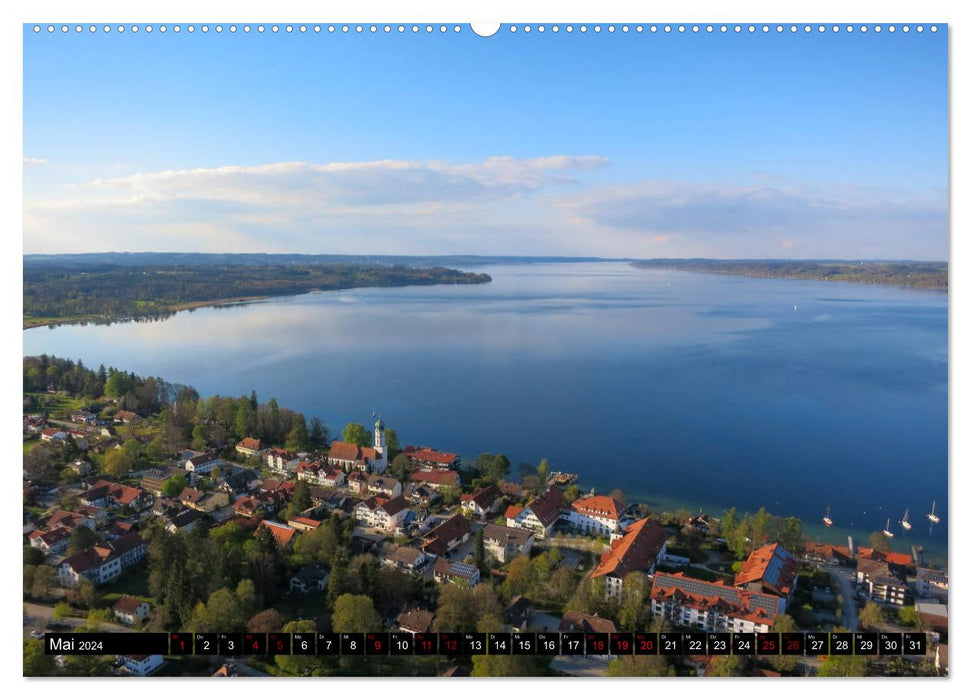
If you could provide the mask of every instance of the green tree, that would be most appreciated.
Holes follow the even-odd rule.
[[[627,631],[635,631],[643,628],[643,623],[647,613],[645,603],[649,590],[649,585],[646,577],[641,572],[632,572],[623,577],[623,595],[617,618],[621,629]]]
[[[333,668],[333,663],[332,657],[289,654],[275,656],[274,661],[278,668],[292,676],[314,676],[329,675]],[[315,624],[312,620],[297,620],[286,623],[281,630],[286,633],[298,633],[313,634],[317,631]]]
[[[743,656],[729,655],[724,656],[714,656],[708,669],[706,675],[710,677],[741,677],[747,675],[750,663],[748,658]],[[789,657],[794,660],[796,657]]]
[[[55,656],[45,654],[43,640],[23,639],[23,675],[27,677],[48,677],[56,675],[57,669]]]
[[[31,597],[38,600],[46,601],[52,599],[53,591],[57,583],[57,574],[53,567],[45,565],[38,565],[34,571],[32,582]]]
[[[116,479],[120,479],[126,477],[135,465],[135,458],[127,451],[123,449],[112,449],[105,454],[103,462],[103,469],[106,475]]]
[[[396,456],[401,452],[399,439],[395,430],[391,428],[387,428],[385,432],[385,438],[389,456],[393,455]]]
[[[547,480],[548,476],[550,472],[550,466],[548,461],[545,457],[541,459],[537,468],[537,474],[540,480],[541,484],[545,484]]]
[[[473,667],[471,677],[527,677],[536,675],[536,666],[531,657],[520,655],[476,655],[472,657]]]
[[[23,550],[23,561],[25,565],[34,565],[34,566],[42,564],[46,559],[44,552],[37,548],[29,545],[24,545]]]
[[[777,671],[781,673],[792,673],[797,667],[797,657],[792,655],[786,655],[784,654],[770,657],[770,665]],[[800,632],[800,628],[792,617],[787,614],[778,615],[771,628],[771,632],[788,633]]]
[[[73,611],[70,605],[65,602],[58,602],[53,609],[53,617],[56,619],[61,619],[73,616]]]
[[[71,534],[68,547],[68,554],[73,554],[87,549],[100,542],[99,536],[90,528],[84,525],[79,525]]]
[[[311,446],[310,436],[308,432],[305,417],[301,414],[296,414],[293,419],[292,427],[287,434],[286,439],[286,445],[288,449],[299,451],[309,450]]]
[[[303,512],[312,506],[312,500],[310,492],[310,488],[308,482],[304,480],[298,480],[295,486],[291,504],[295,514]]]
[[[403,482],[407,479],[407,476],[411,468],[411,460],[403,453],[395,456],[391,463],[391,471],[395,478]]]
[[[263,633],[277,632],[282,631],[284,620],[283,616],[275,609],[269,608],[258,613],[250,618],[246,626],[248,632]]]
[[[336,599],[332,619],[332,627],[335,632],[352,632],[363,633],[379,630],[381,626],[381,620],[370,597],[365,595],[343,594]]]
[[[817,675],[821,677],[862,677],[866,675],[867,667],[866,657],[862,656],[840,656],[828,655],[821,663]]]
[[[326,428],[321,420],[317,417],[311,418],[309,440],[312,449],[323,449],[326,445],[328,436]]]
[[[202,425],[197,425],[192,429],[190,445],[192,449],[200,451],[206,450],[209,444],[210,434],[210,430],[207,425],[201,424]]]
[[[608,663],[607,675],[613,677],[666,677],[669,672],[670,665],[667,657],[658,655],[636,655],[632,656],[620,656]]]
[[[869,601],[860,613],[859,618],[860,624],[867,629],[874,631],[879,630],[885,627],[887,623],[886,615],[883,608],[875,602]]]
[[[294,551],[304,563],[317,562],[329,562],[340,544],[339,537],[329,519],[322,526],[303,534],[297,538],[294,547]]]
[[[345,442],[355,444],[362,447],[373,445],[373,436],[371,432],[366,429],[364,425],[356,423],[347,423],[342,432],[342,440]]]
[[[563,497],[566,502],[571,504],[578,499],[579,499],[582,494],[580,487],[575,483],[570,485],[564,490]]]
[[[474,561],[477,568],[481,571],[484,569],[486,556],[484,544],[484,529],[479,529],[476,533],[475,537],[474,552]]]

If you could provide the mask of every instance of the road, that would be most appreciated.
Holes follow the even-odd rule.
[[[23,632],[24,637],[28,637],[32,630],[44,631],[53,617],[53,607],[24,602],[23,606],[25,613],[24,617]],[[131,628],[115,623],[101,623],[101,628],[107,632],[133,632]],[[58,622],[70,625],[72,628],[87,623],[84,618],[69,617],[58,620]]]
[[[858,631],[859,623],[854,596],[854,591],[852,585],[853,571],[847,568],[826,564],[817,564],[831,575],[831,582],[835,582],[842,600],[842,615],[841,624],[852,632]]]

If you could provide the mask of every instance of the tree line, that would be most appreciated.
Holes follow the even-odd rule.
[[[312,291],[372,287],[447,284],[477,284],[491,281],[491,276],[481,273],[469,273],[445,267],[415,268],[387,266],[340,264],[277,264],[255,265],[214,264],[194,265],[138,265],[94,264],[84,267],[51,263],[25,265],[23,271],[23,317],[25,325],[34,320],[61,319],[103,321],[114,321],[157,317],[194,303],[244,298],[300,294]]]

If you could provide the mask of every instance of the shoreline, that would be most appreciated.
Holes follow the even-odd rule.
[[[271,298],[291,296],[300,296],[300,294],[282,294],[280,295],[268,295],[241,297],[235,297],[223,299],[186,302],[170,307],[157,310],[158,315],[174,314],[182,311],[233,304],[242,304]],[[64,325],[75,325],[87,323],[93,323],[99,325],[105,325],[113,323],[124,323],[150,317],[142,316],[126,318],[106,318],[99,316],[72,317],[54,320],[24,320],[22,330],[44,327],[54,327]]]
[[[808,274],[773,274],[769,271],[762,273],[756,270],[709,269],[689,264],[680,265],[674,264],[656,264],[636,261],[629,264],[636,269],[665,271],[669,270],[702,274],[709,274],[760,279],[794,280],[815,282],[887,287],[915,291],[920,291],[948,295],[950,286],[933,285],[925,286],[904,284],[891,281],[856,279],[841,279],[822,276],[812,276]]]

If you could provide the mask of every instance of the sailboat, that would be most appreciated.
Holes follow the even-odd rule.
[[[893,538],[894,536],[893,532],[891,531],[890,530],[890,520],[888,517],[887,522],[885,528],[882,533],[889,538]]]
[[[905,513],[901,521],[901,524],[904,529],[909,531],[913,527],[909,521],[909,509],[905,509]]]
[[[830,517],[830,508],[828,505],[826,509],[826,514],[822,520],[826,527],[832,527],[834,521]]]
[[[940,522],[940,518],[935,513],[936,501],[932,501],[932,506],[931,513],[927,514],[928,519],[933,523],[936,524]]]

